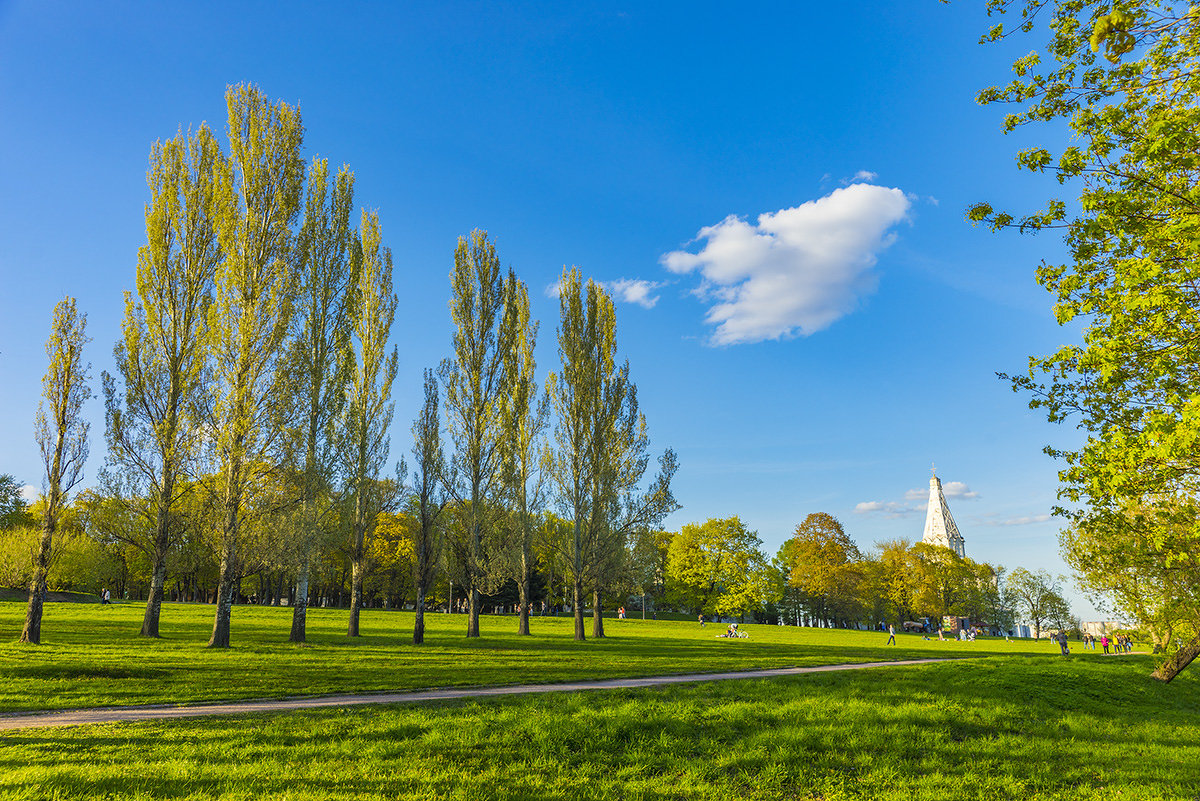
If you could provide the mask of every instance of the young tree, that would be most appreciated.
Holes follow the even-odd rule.
[[[289,363],[295,393],[302,411],[297,446],[303,505],[299,512],[299,550],[290,642],[305,642],[310,571],[321,527],[330,514],[329,493],[334,467],[333,429],[345,403],[350,329],[350,316],[346,313],[352,271],[353,233],[349,224],[354,192],[354,175],[344,165],[330,185],[327,160],[315,159],[309,169],[307,200],[294,256],[301,276],[298,303],[298,334],[291,347]]]
[[[86,334],[86,316],[77,312],[74,298],[66,297],[54,307],[51,334],[45,347],[50,364],[42,381],[43,397],[39,404],[35,422],[35,432],[45,468],[44,492],[42,501],[40,533],[35,554],[25,623],[20,639],[23,643],[39,644],[47,577],[54,535],[69,493],[80,480],[88,452],[89,424],[83,416],[83,404],[92,396],[88,384],[90,365],[83,361],[83,348],[89,340]]]
[[[601,286],[590,279],[584,286],[579,268],[564,271],[560,280],[560,322],[558,338],[561,372],[549,375],[548,391],[557,419],[554,431],[556,450],[550,466],[559,505],[572,520],[571,535],[561,545],[562,561],[572,579],[576,640],[583,640],[583,586],[593,587],[593,635],[603,636],[600,594],[613,566],[623,559],[626,535],[639,529],[657,527],[666,515],[678,508],[669,486],[676,467],[675,455],[669,448],[660,459],[660,471],[645,493],[639,490],[648,462],[646,424],[637,407],[636,388],[630,380],[628,362],[617,368],[614,303]]]
[[[1062,497],[1076,506],[1069,514],[1075,522],[1133,511],[1144,521],[1103,528],[1126,553],[1140,548],[1140,559],[1162,573],[1200,556],[1200,535],[1193,524],[1200,512],[1194,489],[1200,470],[1194,457],[1200,437],[1200,252],[1197,153],[1200,149],[1200,28],[1195,4],[1181,0],[989,0],[989,13],[1002,14],[1019,7],[1023,33],[1046,19],[1052,32],[1045,60],[1036,51],[1016,62],[1013,82],[980,92],[980,102],[1016,105],[1005,121],[1006,130],[1041,121],[1066,121],[1073,136],[1059,154],[1035,145],[1019,154],[1019,165],[1034,172],[1053,171],[1062,184],[1078,186],[1077,214],[1059,199],[1020,219],[980,202],[969,210],[970,219],[1032,231],[1063,229],[1070,252],[1069,264],[1040,266],[1037,280],[1054,295],[1057,322],[1087,332],[1084,340],[1031,360],[1027,375],[1005,376],[1055,423],[1074,417],[1089,437],[1079,450],[1048,450],[1064,461]],[[1200,629],[1185,650],[1192,655],[1159,667],[1154,677],[1168,681],[1200,652]],[[1138,536],[1139,531],[1172,528],[1176,522],[1191,527],[1191,534],[1166,541]],[[1012,34],[1000,23],[986,38],[996,40]],[[1191,605],[1192,618],[1200,620],[1200,607]],[[1186,594],[1177,601],[1194,604]]]
[[[862,555],[837,519],[826,513],[811,513],[798,525],[791,538],[779,552],[788,572],[788,584],[799,591],[804,604],[812,616],[820,619],[846,622],[860,616],[860,585],[863,579]]]
[[[286,387],[282,360],[293,315],[297,281],[288,259],[291,242],[290,228],[299,210],[304,166],[299,154],[304,130],[298,109],[281,102],[273,105],[256,87],[241,85],[226,92],[234,199],[233,212],[219,222],[218,236],[225,259],[216,267],[214,301],[209,310],[208,329],[212,371],[207,410],[208,436],[221,464],[221,518],[218,548],[220,568],[211,647],[229,647],[231,606],[241,577],[240,552],[244,496],[261,471],[273,469],[273,455],[292,394]]]
[[[22,525],[33,525],[33,519],[29,512],[29,505],[22,495],[22,486],[12,474],[0,474],[0,530]]]
[[[548,395],[539,394],[535,377],[536,361],[534,354],[538,330],[537,322],[531,320],[527,286],[510,270],[505,286],[500,339],[508,344],[508,350],[503,353],[505,388],[503,395],[500,444],[503,494],[510,509],[511,527],[515,541],[510,549],[515,566],[514,572],[519,596],[518,634],[529,635],[530,578],[533,570],[533,539],[544,498],[544,444],[542,436],[548,417]]]
[[[154,535],[146,552],[150,559],[150,587],[140,635],[158,638],[168,554],[173,542],[174,508],[182,490],[190,484],[181,480],[198,449],[200,427],[195,415],[196,397],[202,381],[206,356],[205,337],[215,272],[222,258],[217,227],[231,215],[230,169],[211,130],[203,124],[194,135],[177,134],[173,140],[153,145],[148,180],[151,196],[145,212],[147,244],[139,250],[135,295],[126,292],[123,334],[113,350],[122,389],[108,372],[103,373],[107,436],[111,464],[126,476],[136,479],[138,511],[152,523]]]
[[[435,573],[441,554],[444,528],[440,521],[445,505],[446,466],[441,443],[438,385],[432,370],[426,370],[424,374],[424,405],[412,428],[414,443],[412,452],[414,461],[413,486],[416,501],[417,519],[414,547],[414,570],[416,581],[416,599],[413,644],[423,644],[425,630],[424,615],[427,594],[433,583]]]
[[[439,370],[445,393],[447,425],[454,445],[451,474],[457,479],[446,487],[457,503],[466,532],[466,548],[463,565],[468,603],[468,637],[479,637],[480,586],[484,578],[484,537],[494,513],[502,477],[500,443],[505,387],[504,355],[511,349],[507,332],[499,325],[504,307],[504,276],[492,242],[483,230],[473,230],[468,238],[459,237],[451,275],[452,293],[450,308],[455,329],[452,340],[454,357],[443,361]]]
[[[690,601],[689,605],[705,614],[742,615],[749,611],[761,609],[771,593],[766,561],[761,552],[761,541],[756,533],[749,530],[739,518],[735,516],[723,519],[712,518],[701,524],[686,524],[671,541],[668,565],[668,580]]]
[[[1024,568],[1016,568],[1008,577],[1008,587],[1021,615],[1034,626],[1034,639],[1039,637],[1042,623],[1050,617],[1052,612],[1061,606],[1067,606],[1058,583],[1046,570],[1032,572]]]
[[[350,556],[352,568],[351,605],[348,636],[358,636],[365,562],[375,518],[385,508],[380,474],[389,452],[388,432],[394,413],[390,390],[397,371],[398,353],[396,347],[387,348],[398,299],[392,288],[392,258],[389,248],[381,248],[381,236],[377,215],[363,211],[360,231],[360,261],[352,282],[347,310],[352,330],[349,374],[345,410],[339,425],[338,443],[346,479],[346,489],[352,511]]]

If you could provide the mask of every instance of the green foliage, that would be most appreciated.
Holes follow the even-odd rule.
[[[861,619],[863,609],[861,604],[863,575],[862,556],[837,519],[826,513],[812,513],[798,526],[792,536],[780,549],[778,560],[785,573],[787,584],[799,592],[799,601],[811,615],[820,619],[845,621]]]
[[[704,524],[687,524],[670,541],[667,565],[667,582],[669,595],[677,604],[697,610],[705,614],[736,615],[763,609],[765,604],[774,600],[774,586],[768,566],[761,552],[761,539],[736,516],[724,519],[709,519]]]
[[[17,526],[32,526],[34,521],[29,509],[29,505],[22,496],[22,485],[10,474],[0,474],[0,530],[11,528]]]
[[[1040,266],[1037,279],[1054,296],[1056,320],[1082,328],[1083,340],[1031,361],[1027,375],[1005,376],[1054,422],[1072,420],[1089,435],[1082,449],[1047,451],[1064,460],[1061,496],[1071,505],[1062,510],[1086,536],[1064,538],[1064,547],[1083,546],[1085,552],[1067,557],[1079,565],[1098,537],[1112,538],[1111,553],[1126,552],[1149,576],[1196,564],[1200,555],[1197,448],[1200,444],[1200,188],[1200,17],[1194,4],[1177,0],[1128,0],[1114,5],[1080,0],[991,0],[988,10],[999,15],[1020,6],[1026,33],[1039,13],[1051,26],[1045,68],[1036,57],[1019,61],[1014,82],[979,93],[982,103],[1005,102],[1019,108],[1005,120],[1006,131],[1028,123],[1063,120],[1075,138],[1056,158],[1046,147],[1023,151],[1018,161],[1025,170],[1054,170],[1060,182],[1078,190],[1078,206],[1071,211],[1059,200],[1019,220],[1022,230],[1063,229],[1070,252],[1069,264]],[[1200,628],[1200,609],[1187,594],[1153,603],[1187,610],[1193,632]],[[967,211],[970,218],[1000,226],[1013,224],[1013,217],[980,204]],[[1165,591],[1176,584],[1169,581],[1150,584]],[[1128,525],[1116,521],[1121,515],[1133,517]],[[1000,26],[987,39],[1005,35]]]

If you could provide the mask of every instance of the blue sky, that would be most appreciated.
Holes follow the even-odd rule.
[[[449,354],[448,275],[456,238],[476,227],[490,231],[502,258],[529,283],[541,329],[542,372],[552,368],[557,307],[552,289],[564,265],[578,265],[618,295],[618,339],[637,383],[655,451],[673,446],[681,458],[675,491],[684,507],[668,525],[736,514],[757,530],[772,553],[810,511],[834,513],[861,546],[896,537],[920,538],[930,462],[955,494],[949,503],[974,559],[1061,572],[1054,505],[1057,467],[1041,447],[1075,445],[1078,432],[1049,424],[995,376],[1067,341],[1032,275],[1038,261],[1062,259],[1061,241],[992,233],[964,222],[964,207],[977,200],[1026,211],[1058,188],[1050,181],[1016,172],[1014,157],[1021,145],[1060,142],[1060,130],[1001,133],[1002,110],[975,104],[978,89],[1008,79],[1011,60],[1041,45],[1044,36],[992,46],[977,44],[988,23],[978,3],[773,4],[744,9],[723,4],[265,3],[89,4],[0,0],[0,383],[0,470],[37,485],[41,468],[32,432],[51,308],[66,293],[88,314],[96,388],[110,358],[144,230],[145,174],[150,144],[203,121],[223,130],[225,86],[246,81],[303,109],[307,154],[349,164],[357,175],[357,202],[378,212],[396,263],[400,308],[394,333],[401,355],[393,454],[408,453],[408,428],[419,404],[421,371]],[[94,400],[91,477],[104,459],[102,407]],[[1078,595],[1075,609],[1089,619],[1098,614]]]

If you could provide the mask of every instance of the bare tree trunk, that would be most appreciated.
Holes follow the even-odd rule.
[[[207,647],[222,648],[228,648],[230,644],[230,630],[231,608],[234,598],[236,566],[234,562],[235,556],[229,543],[224,543],[222,549],[216,601],[216,609],[213,632]]]
[[[529,636],[529,597],[530,585],[529,578],[530,570],[528,549],[523,547],[521,557],[521,578],[519,582],[519,601],[520,605],[518,635],[523,636]]]
[[[425,623],[424,618],[426,591],[423,581],[418,585],[417,592],[415,610],[415,619],[413,637],[413,644],[418,645],[423,644],[424,640]]]
[[[604,632],[600,589],[596,587],[593,593],[593,638],[602,638],[605,636]]]
[[[575,641],[583,641],[586,639],[585,635],[583,613],[583,600],[582,577],[576,576],[573,589],[573,608],[575,628]]]
[[[174,490],[173,482],[165,485],[159,494],[156,518],[156,528],[151,570],[151,579],[146,607],[140,636],[160,638],[159,625],[165,580],[167,553],[170,545],[169,512],[169,503]]]
[[[31,581],[25,625],[19,642],[39,645],[44,602],[52,539],[55,527],[53,520],[44,520],[39,541],[39,546],[34,562],[35,572]]]
[[[468,603],[468,637],[479,637],[480,593],[477,587],[472,584],[467,593]]]
[[[302,565],[297,577],[296,590],[296,595],[293,601],[293,613],[292,624],[289,641],[293,643],[304,643],[306,639],[306,620],[308,604],[309,586],[309,570],[307,560]]]
[[[363,567],[361,555],[356,553],[352,568],[350,604],[350,614],[348,632],[348,636],[359,637],[359,619],[362,602]]]
[[[1165,683],[1170,682],[1198,656],[1200,656],[1200,634],[1189,642],[1179,648],[1171,658],[1161,665],[1152,673],[1152,677]]]

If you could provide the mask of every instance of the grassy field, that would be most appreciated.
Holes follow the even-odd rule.
[[[1165,686],[1148,678],[1149,657],[1102,658],[1090,655],[1007,657],[778,679],[675,686],[659,690],[607,691],[410,706],[400,705],[255,716],[0,733],[0,798],[447,799],[892,799],[1194,799],[1200,791],[1200,683],[1194,671]]]
[[[749,640],[716,639],[722,627],[711,624],[702,629],[695,622],[606,620],[606,639],[574,642],[569,618],[534,618],[531,637],[517,637],[514,617],[482,616],[479,639],[465,638],[465,615],[429,615],[426,643],[418,648],[411,644],[412,613],[364,609],[359,639],[345,637],[348,610],[313,609],[309,617],[309,644],[289,645],[290,608],[234,607],[231,650],[205,649],[211,629],[213,606],[164,604],[161,641],[137,637],[143,610],[140,604],[87,605],[47,604],[40,646],[17,644],[25,612],[22,604],[0,604],[0,712],[291,696],[455,686],[491,685],[809,665],[940,656],[1048,654],[1058,650],[1043,642],[987,640],[966,643],[925,640],[916,635],[897,635],[898,645],[885,646],[885,634],[794,627],[748,626]]]

